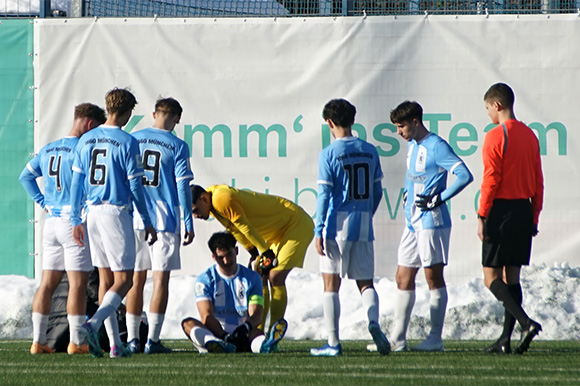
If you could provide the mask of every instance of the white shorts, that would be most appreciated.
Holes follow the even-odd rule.
[[[448,260],[450,233],[451,227],[444,228],[428,229],[412,232],[405,226],[398,251],[398,266],[415,268],[428,267],[438,264],[442,264],[447,265]]]
[[[87,229],[90,236],[89,240],[93,265],[99,268],[109,268],[113,271],[126,271],[133,270],[135,265],[135,244],[132,214],[125,209],[109,204],[102,204],[100,205],[90,206],[87,218]]]
[[[145,230],[135,230],[136,258],[135,267],[135,271],[144,271],[148,270],[159,271],[169,271],[181,269],[180,251],[181,237],[179,233],[163,232],[157,232],[158,240],[150,247],[145,240]]]
[[[320,269],[321,273],[334,274],[338,274],[343,278],[347,277],[356,280],[372,280],[374,277],[374,251],[373,242],[367,241],[326,240],[325,245],[326,256],[320,256]]]
[[[72,234],[72,224],[70,218],[54,217],[47,217],[44,224],[43,235],[43,257],[42,266],[43,270],[65,271],[81,271],[88,272],[93,269],[89,247],[86,243],[84,247],[78,245],[74,240]]]

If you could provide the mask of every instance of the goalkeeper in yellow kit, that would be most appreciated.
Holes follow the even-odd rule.
[[[307,248],[314,236],[314,224],[311,218],[301,207],[282,197],[233,188],[226,185],[213,185],[205,189],[197,185],[191,185],[193,217],[207,220],[210,214],[224,226],[251,255],[251,261],[257,260],[253,267],[263,275],[264,311],[260,328],[268,332],[274,323],[283,318],[287,304],[287,294],[285,281],[290,271],[295,267],[302,268]],[[269,328],[265,329],[265,323],[268,312],[270,316]]]

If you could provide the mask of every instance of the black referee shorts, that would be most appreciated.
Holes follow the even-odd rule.
[[[507,266],[516,266],[529,265],[531,252],[533,225],[533,209],[530,200],[526,199],[513,200],[497,199],[494,202],[486,220],[487,234],[489,237],[489,241],[484,241],[482,245],[482,265],[485,267],[492,267],[497,268]]]

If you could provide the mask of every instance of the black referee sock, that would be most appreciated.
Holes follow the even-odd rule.
[[[506,311],[508,311],[520,324],[524,330],[529,326],[530,320],[528,316],[525,312],[521,306],[521,300],[518,302],[510,292],[508,285],[504,283],[502,279],[497,279],[492,282],[490,286],[490,290],[495,297],[502,303]]]
[[[502,342],[506,342],[510,341],[516,323],[516,319],[506,308],[504,318],[503,331],[499,339]],[[523,297],[521,286],[518,282],[518,284],[513,284],[507,285],[509,291],[511,295],[517,303],[521,305]]]

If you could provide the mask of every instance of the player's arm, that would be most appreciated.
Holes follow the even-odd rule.
[[[221,325],[219,321],[214,315],[214,311],[212,303],[206,299],[200,299],[196,302],[200,317],[200,321],[204,324],[207,329],[212,332],[213,335],[221,339],[225,338],[226,334]]]
[[[45,208],[44,201],[44,196],[41,192],[36,179],[42,175],[37,175],[33,168],[31,166],[32,160],[23,170],[19,178],[19,180],[23,187],[31,198],[37,203],[44,209]]]
[[[436,147],[434,156],[436,164],[456,176],[452,184],[442,191],[429,194],[417,195],[416,206],[423,210],[431,210],[449,200],[463,190],[467,185],[473,181],[473,176],[462,160],[456,155],[447,143],[442,142]]]
[[[252,327],[255,328],[261,323],[263,312],[263,305],[257,304],[250,304],[248,307],[248,317],[247,322],[249,322]]]
[[[484,168],[483,176],[480,193],[479,207],[476,213],[481,217],[486,218],[491,208],[499,187],[503,170],[503,146],[500,139],[496,134],[500,133],[503,138],[503,131],[493,130],[487,133],[482,150],[482,156]]]
[[[318,181],[318,190],[316,215],[315,236],[315,247],[319,255],[324,256],[324,248],[323,231],[325,226],[326,220],[330,199],[332,192],[332,186],[328,182],[322,181]]]
[[[129,179],[130,190],[132,195],[133,202],[143,221],[145,228],[145,239],[150,246],[157,241],[157,234],[155,229],[152,225],[146,205],[144,190],[143,189],[141,176],[139,175]]]
[[[262,253],[268,250],[268,245],[261,235],[257,231],[249,221],[243,212],[243,209],[234,207],[232,210],[237,212],[238,214],[243,213],[243,214],[237,216],[233,219],[232,224],[236,229],[249,243],[250,249],[253,245]],[[243,246],[247,249],[248,248],[248,244],[243,242],[238,239]],[[238,203],[233,205],[239,207]]]
[[[191,190],[189,187],[189,182],[192,180],[188,178],[182,178],[177,181],[178,196],[181,208],[184,216],[185,230],[183,245],[187,245],[191,244],[195,236],[193,225],[193,220],[191,202],[192,198],[191,194]]]
[[[84,185],[85,175],[83,170],[73,165],[73,169],[71,185],[71,221],[73,228],[73,237],[76,243],[81,246],[84,246],[85,238],[85,230],[82,224],[81,214],[82,206],[83,187]]]
[[[373,205],[373,215],[375,214],[378,208],[383,197],[382,184],[381,179],[377,180],[373,183],[373,200],[374,198]]]

